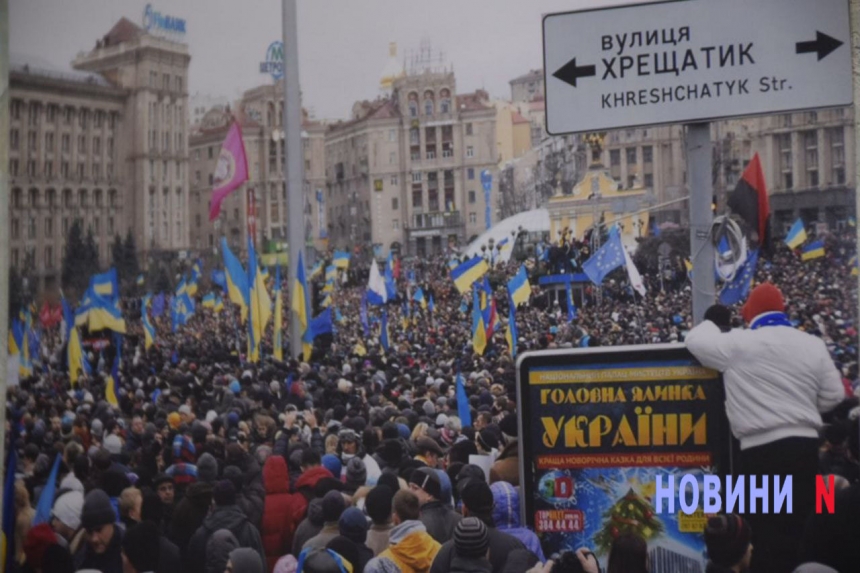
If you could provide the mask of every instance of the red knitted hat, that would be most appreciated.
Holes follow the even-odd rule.
[[[750,323],[757,316],[766,312],[784,312],[785,308],[785,302],[781,291],[771,283],[763,283],[753,289],[747,301],[742,308],[742,315],[745,322]]]
[[[44,523],[33,527],[28,531],[23,543],[23,549],[28,563],[35,569],[41,569],[42,563],[42,559],[48,547],[57,543],[57,539],[56,535],[48,523]]]

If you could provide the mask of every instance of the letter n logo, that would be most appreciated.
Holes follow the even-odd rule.
[[[822,514],[822,500],[823,500],[827,513],[832,514],[834,513],[834,505],[835,491],[834,476],[830,475],[826,476],[828,480],[827,486],[825,486],[824,476],[816,475],[816,514]]]

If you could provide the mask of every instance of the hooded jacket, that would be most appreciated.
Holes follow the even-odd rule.
[[[307,517],[301,521],[293,537],[292,548],[292,554],[298,556],[301,552],[302,548],[307,541],[319,534],[324,524],[324,520],[322,508],[322,501],[319,497],[312,500],[308,506]]]
[[[295,492],[302,495],[296,497],[296,503],[293,509],[293,517],[298,524],[303,520],[306,515],[309,501],[313,498],[313,491],[317,484],[322,478],[334,476],[325,468],[321,466],[317,466],[309,469],[303,473],[297,480],[295,484]]]
[[[300,522],[295,515],[295,505],[304,505],[304,498],[299,494],[289,494],[289,474],[286,462],[282,457],[273,455],[268,458],[263,469],[263,481],[266,494],[265,498],[264,509],[260,532],[267,559],[267,569],[271,571],[279,558],[290,551],[295,532]]]
[[[123,573],[122,553],[122,544],[123,530],[121,526],[114,524],[114,533],[109,543],[105,552],[101,554],[96,554],[90,547],[88,542],[84,542],[74,557],[75,570],[86,569],[94,569],[106,573]]]
[[[239,543],[233,534],[229,530],[224,529],[214,532],[207,542],[206,549],[206,556],[205,573],[224,573],[230,552],[239,547]]]
[[[378,562],[387,560],[393,562],[401,573],[425,573],[429,571],[434,559],[440,548],[440,544],[429,535],[424,524],[416,520],[407,520],[396,526],[391,531],[389,548],[369,562],[365,570],[371,569],[380,565]]]
[[[520,505],[518,492],[512,485],[506,482],[496,482],[490,486],[494,500],[494,506],[492,515],[497,529],[514,537],[523,543],[527,549],[534,553],[542,562],[546,561],[539,540],[534,532],[527,528],[520,526]]]
[[[265,562],[265,553],[258,530],[250,523],[246,515],[241,511],[237,505],[233,504],[216,507],[206,518],[189,543],[187,553],[186,566],[191,573],[204,573],[206,550],[209,538],[217,531],[221,529],[227,529],[235,536],[241,547],[248,547],[257,551],[260,556],[261,562]]]
[[[434,539],[441,544],[446,542],[452,538],[454,529],[462,517],[460,514],[454,511],[440,501],[432,501],[421,506],[420,513],[420,520],[425,526],[428,533]]]

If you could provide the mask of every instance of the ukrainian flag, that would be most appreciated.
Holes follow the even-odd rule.
[[[178,326],[187,324],[188,320],[195,310],[195,306],[193,301],[187,293],[188,292],[183,292],[182,294],[174,298],[172,306],[172,315],[173,331],[176,332]]]
[[[323,271],[323,265],[322,261],[318,261],[311,270],[309,276],[310,279],[313,279]]]
[[[510,312],[508,322],[508,327],[506,331],[506,338],[512,358],[516,358],[516,346],[518,338],[518,334],[516,324],[516,306],[510,298],[509,300]]]
[[[482,258],[477,256],[459,265],[451,271],[451,276],[458,291],[462,294],[468,292],[474,282],[481,278],[488,270],[488,263]]]
[[[321,309],[322,308],[327,308],[332,304],[332,300],[331,295],[332,294],[328,293],[320,304]]]
[[[221,296],[217,296],[214,307],[213,306],[214,312],[218,313],[222,312],[224,308],[224,304],[223,300]]]
[[[473,310],[472,308],[473,322],[472,334],[473,342],[473,348],[476,353],[482,356],[487,344],[486,329],[482,312],[480,308],[480,303],[477,288],[473,290]]]
[[[855,228],[856,226],[856,218],[852,216],[848,218],[847,222],[850,227]]]
[[[508,289],[512,303],[516,306],[528,301],[532,291],[530,285],[525,267],[521,265],[520,269],[517,273],[508,283]]]
[[[207,308],[214,309],[216,302],[216,298],[214,293],[209,293],[203,297],[202,302],[202,307]]]
[[[136,284],[139,286],[143,286],[145,282],[145,278],[144,274],[139,274],[136,280]]]
[[[509,237],[506,237],[497,243],[496,247],[499,253],[500,253],[505,249],[510,247],[509,241]]]
[[[807,234],[802,219],[798,218],[789,231],[784,242],[789,248],[793,250],[801,246],[807,239]]]
[[[271,300],[266,290],[265,283],[257,263],[256,252],[253,243],[249,237],[248,242],[249,255],[248,272],[249,295],[250,315],[251,316],[249,345],[251,350],[250,357],[250,362],[258,362],[260,358],[260,349],[264,333],[271,316]]]
[[[818,258],[825,257],[824,243],[820,240],[817,240],[803,248],[801,258],[804,261],[812,260]]]
[[[69,378],[73,387],[77,384],[79,377],[79,372],[87,373],[88,369],[84,356],[79,333],[77,327],[72,326],[69,333],[69,339],[67,347],[67,361],[69,372]]]
[[[119,404],[117,396],[117,382],[119,379],[120,350],[118,346],[116,355],[110,374],[106,377],[105,399],[113,408],[119,408]]]
[[[149,350],[153,346],[155,338],[155,330],[153,325],[150,320],[148,310],[151,295],[147,294],[142,300],[141,309],[142,320],[145,338],[145,350]]]
[[[279,263],[276,268],[274,291],[275,302],[274,311],[273,342],[273,355],[278,361],[283,361],[283,303],[280,266]]]
[[[330,293],[334,291],[334,284],[335,284],[334,280],[328,280],[323,288],[321,289],[323,293]]]
[[[89,307],[86,313],[86,321],[89,331],[108,330],[124,334],[126,333],[126,326],[117,302],[112,302],[95,293],[90,293],[89,302]]]
[[[350,258],[350,254],[346,252],[335,250],[333,258],[333,265],[338,268],[346,270],[349,266]]]
[[[327,282],[336,280],[337,275],[337,269],[338,267],[334,265],[331,265],[326,268],[325,273],[325,279]]]
[[[448,262],[448,266],[449,270],[453,271],[459,264],[459,262],[455,259],[453,259]]]
[[[111,301],[119,297],[119,293],[117,273],[115,268],[111,268],[110,270],[104,273],[95,275],[91,277],[90,286],[91,290],[97,294]]]
[[[222,253],[224,261],[225,271],[225,275],[229,300],[240,307],[241,311],[241,319],[243,324],[247,317],[248,309],[247,301],[249,298],[247,276],[241,264],[229,248],[226,238],[222,237],[221,241]]]
[[[424,295],[423,290],[419,287],[413,296],[413,300],[420,304],[422,309],[427,309],[427,301]]]
[[[860,275],[860,266],[858,266],[858,258],[856,254],[849,262],[849,266],[851,267],[851,275],[856,276]]]
[[[308,288],[306,273],[304,266],[302,252],[300,251],[297,263],[294,283],[292,293],[291,308],[302,327],[304,333],[302,339],[302,349],[304,360],[309,360],[312,354],[313,338],[313,334],[310,325],[311,312],[310,307],[310,296]]]

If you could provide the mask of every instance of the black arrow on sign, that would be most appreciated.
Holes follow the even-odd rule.
[[[796,42],[796,54],[813,53],[817,53],[817,59],[820,61],[843,44],[843,42],[819,31],[816,31],[816,40],[812,41]]]
[[[578,78],[590,77],[596,75],[596,67],[593,65],[577,66],[575,57],[556,71],[553,76],[564,82],[576,87]]]

